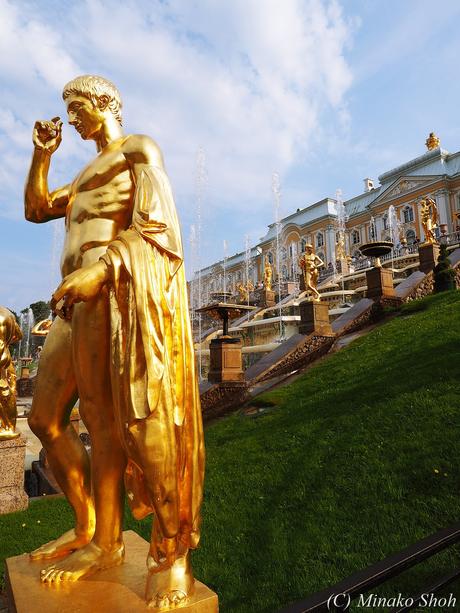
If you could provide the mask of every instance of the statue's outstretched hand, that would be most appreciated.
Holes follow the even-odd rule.
[[[53,294],[51,302],[51,307],[53,311],[63,319],[71,319],[73,306],[76,302],[88,301],[96,297],[99,293],[107,280],[107,268],[105,262],[99,261],[91,265],[73,272],[66,276],[62,282]]]
[[[62,127],[63,123],[58,116],[49,121],[37,121],[34,126],[33,133],[33,142],[36,148],[43,150],[50,154],[54,153],[60,145],[62,138]]]

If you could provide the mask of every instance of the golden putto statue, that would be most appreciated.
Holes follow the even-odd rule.
[[[431,132],[425,142],[427,149],[430,151],[440,147],[440,140],[436,135],[434,132]]]
[[[273,274],[272,267],[269,260],[268,256],[265,256],[264,265],[264,274],[263,281],[264,289],[268,291],[272,291],[272,278]]]
[[[85,75],[68,82],[63,92],[69,122],[84,140],[94,140],[98,153],[71,183],[49,192],[48,173],[52,156],[61,144],[61,120],[37,121],[33,131],[34,152],[25,190],[25,217],[36,224],[64,217],[67,223],[62,260],[63,281],[53,294],[52,307],[59,316],[52,323],[42,352],[29,424],[42,442],[54,474],[75,512],[75,528],[31,553],[31,558],[45,561],[40,579],[47,584],[73,581],[105,568],[123,563],[124,552],[122,529],[124,490],[134,516],[139,519],[153,513],[154,518],[147,564],[146,600],[151,608],[164,609],[185,603],[195,585],[190,564],[190,550],[197,547],[200,536],[200,516],[204,471],[204,447],[200,404],[189,315],[180,230],[171,188],[159,147],[148,135],[126,134],[122,131],[121,100],[117,87],[104,78]],[[92,438],[91,461],[70,423],[70,413],[78,397],[80,414]]]
[[[432,244],[437,242],[437,240],[434,231],[437,226],[438,218],[438,212],[435,200],[430,197],[426,196],[419,201],[420,211],[420,216],[425,238],[424,244]]]
[[[237,284],[236,288],[239,294],[239,300],[242,304],[249,301],[249,296],[250,292],[254,290],[254,286],[252,282],[249,280],[245,285],[241,282]]]
[[[300,256],[299,265],[303,273],[305,288],[306,293],[311,296],[312,300],[316,301],[320,301],[320,295],[317,290],[317,286],[319,274],[319,268],[324,266],[324,262],[313,252],[313,246],[310,244],[305,244],[305,252]]]
[[[6,440],[18,437],[20,433],[16,431],[17,408],[16,405],[16,374],[15,369],[9,349],[10,345],[18,341],[22,338],[22,333],[14,315],[8,309],[0,306],[0,440]]]

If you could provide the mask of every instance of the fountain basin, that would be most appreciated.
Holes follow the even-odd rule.
[[[367,257],[374,257],[378,258],[388,254],[392,251],[394,244],[390,241],[377,241],[365,244],[360,247],[360,250],[363,255]]]
[[[256,307],[246,305],[217,302],[200,308],[195,312],[203,313],[211,317],[212,319],[223,322],[223,336],[228,336],[228,324],[229,320],[240,318],[244,314],[255,309]]]

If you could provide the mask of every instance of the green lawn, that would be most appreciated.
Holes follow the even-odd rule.
[[[201,547],[194,555],[195,575],[219,593],[222,612],[270,612],[321,589],[443,527],[460,520],[460,291],[433,296],[404,306],[400,315],[309,369],[307,373],[292,384],[257,398],[259,405],[274,404],[274,409],[256,418],[235,415],[207,427],[207,474]],[[0,517],[0,553],[3,558],[28,550],[71,526],[71,515],[64,500],[43,501],[32,504],[27,512]],[[411,595],[417,584],[459,562],[455,551],[439,555],[386,588],[387,593]],[[148,522],[139,523],[127,518],[127,525],[149,538]]]

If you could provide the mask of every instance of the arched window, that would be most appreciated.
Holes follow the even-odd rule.
[[[403,219],[404,223],[409,223],[414,221],[414,215],[412,206],[408,205],[403,209]]]
[[[294,242],[289,245],[289,256],[290,258],[294,258],[296,257],[297,247],[296,243]]]
[[[273,254],[270,250],[267,254],[268,260],[270,264],[273,264],[274,262]]]
[[[358,230],[354,230],[351,235],[352,243],[353,245],[361,243],[360,242],[360,235]]]
[[[324,244],[324,237],[322,233],[320,232],[319,231],[316,235],[316,246],[318,247],[322,247]]]
[[[282,278],[283,280],[287,280],[288,274],[286,265],[283,265],[282,270]]]
[[[301,240],[301,251],[302,253],[305,252],[307,241],[305,237],[304,236]]]
[[[406,237],[407,243],[411,245],[412,244],[415,242],[416,236],[415,231],[411,229],[406,232]]]
[[[383,229],[386,230],[388,229],[388,216],[386,213],[383,217]]]

